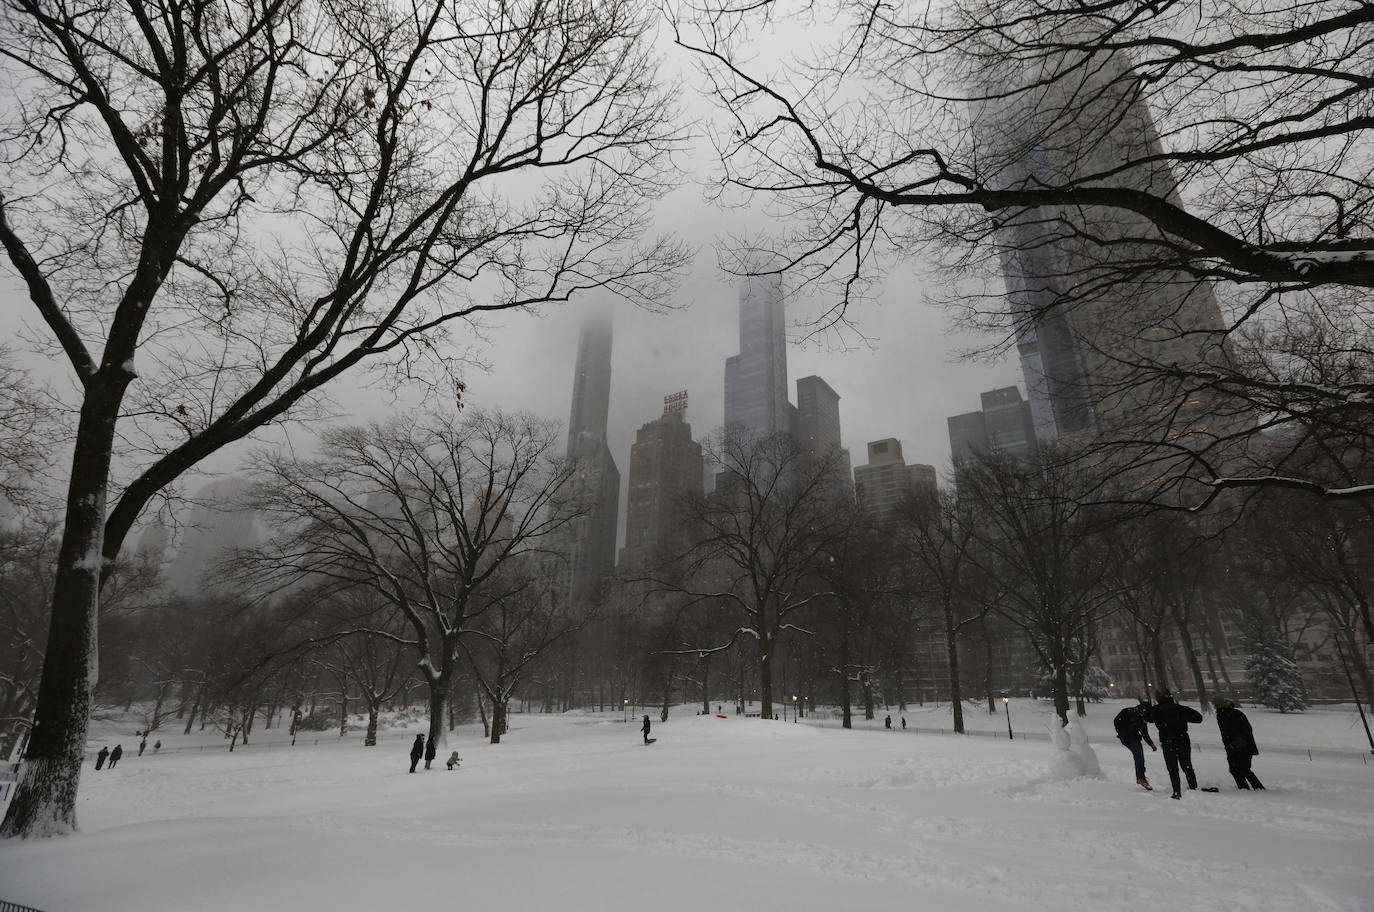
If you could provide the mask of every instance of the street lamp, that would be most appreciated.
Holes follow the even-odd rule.
[[[1006,715],[1009,740],[1014,740],[1014,735],[1012,729],[1009,711],[1009,699],[1007,696],[1005,691],[1002,691],[1002,698]]]
[[[793,722],[796,723],[799,717],[800,708],[797,702],[797,695],[792,695],[793,707]]]
[[[623,716],[623,722],[628,723],[628,699],[624,699],[623,702],[624,709]]]

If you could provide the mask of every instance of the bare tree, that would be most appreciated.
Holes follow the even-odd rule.
[[[1327,364],[1371,364],[1368,288],[1374,285],[1374,190],[1368,134],[1374,123],[1374,82],[1365,63],[1374,10],[1368,3],[1228,2],[1208,4],[1114,0],[1090,4],[1030,0],[807,4],[803,13],[779,3],[723,0],[679,17],[678,42],[699,54],[723,116],[718,135],[722,193],[758,197],[790,214],[778,236],[744,246],[739,269],[791,273],[797,285],[837,281],[841,290],[824,322],[843,322],[856,289],[881,273],[887,255],[924,250],[953,270],[960,313],[976,325],[998,329],[998,346],[1017,344],[1047,387],[1067,430],[1095,429],[1094,452],[1110,451],[1109,466],[1159,484],[1138,494],[1198,509],[1227,487],[1287,485],[1334,497],[1368,497],[1374,485],[1275,471],[1269,454],[1252,453],[1262,431],[1315,419],[1348,429],[1370,413],[1372,386],[1358,371],[1315,370],[1308,355],[1324,350]],[[759,54],[756,27],[814,29],[802,55]]]
[[[917,585],[923,589],[925,596],[940,606],[940,619],[946,650],[948,683],[955,732],[964,732],[962,678],[959,644],[965,633],[985,615],[992,600],[987,578],[979,572],[973,551],[977,545],[973,507],[967,498],[962,501],[949,493],[935,497],[910,498],[902,504],[896,529],[902,549],[916,569]]]
[[[689,593],[700,605],[729,604],[736,622],[727,643],[713,648],[726,649],[741,640],[752,644],[759,681],[761,711],[766,719],[774,713],[772,664],[779,638],[790,631],[807,632],[793,625],[804,609],[827,594],[816,575],[845,529],[844,511],[836,508],[844,495],[838,457],[810,455],[788,434],[758,436],[738,426],[716,432],[703,448],[709,460],[721,468],[713,494],[689,496],[684,512],[694,540],[685,562],[684,584],[658,581],[667,587]]]
[[[1093,628],[1109,603],[1112,592],[1104,584],[1106,573],[1103,548],[1098,544],[1101,519],[1089,516],[1077,503],[1078,493],[1069,474],[1056,464],[1030,465],[995,454],[985,454],[958,466],[959,495],[975,513],[977,547],[973,552],[981,572],[994,582],[1001,597],[991,607],[1023,632],[1050,679],[1055,709],[1065,723],[1068,718],[1069,675],[1075,666],[1086,664],[1089,656],[1084,650],[1094,645]]]
[[[556,534],[580,514],[577,505],[566,500],[576,467],[560,457],[556,425],[527,414],[505,415],[468,409],[460,420],[396,421],[386,425],[339,429],[324,434],[319,460],[268,458],[262,467],[269,477],[260,490],[259,503],[281,532],[255,556],[246,556],[246,573],[273,572],[292,580],[368,590],[396,609],[407,622],[408,639],[375,627],[358,632],[406,644],[417,655],[420,672],[429,688],[429,738],[443,739],[444,708],[457,667],[463,638],[473,635],[477,619],[520,591],[521,583],[507,568],[519,561],[561,557],[552,550]]]
[[[50,456],[60,437],[57,433],[58,425],[50,409],[25,372],[17,367],[14,353],[10,347],[0,344],[0,498],[16,505],[26,504],[39,491],[38,474],[51,465]]]
[[[542,571],[538,560],[505,561],[501,598],[469,623],[466,630],[469,635],[458,641],[469,658],[478,686],[491,705],[489,732],[490,743],[497,744],[508,731],[510,700],[535,663],[557,643],[582,628],[588,619],[588,608],[577,600],[570,600],[557,584],[563,574],[545,572],[554,561],[545,560]]]
[[[43,683],[21,783],[2,828],[5,835],[70,832],[95,669],[95,618],[100,582],[135,520],[153,495],[223,446],[320,403],[325,385],[362,364],[397,382],[427,374],[431,365],[451,379],[471,348],[445,343],[447,327],[474,324],[485,313],[568,299],[596,287],[649,307],[666,300],[664,282],[683,255],[672,241],[639,242],[668,155],[678,142],[670,93],[658,83],[648,44],[653,9],[635,0],[367,4],[353,0],[282,0],[106,4],[92,0],[8,0],[0,10],[0,56],[16,93],[0,127],[0,236],[10,269],[23,281],[53,352],[65,357],[77,382],[77,420]]]

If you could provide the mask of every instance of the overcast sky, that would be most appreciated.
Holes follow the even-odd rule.
[[[855,466],[866,463],[866,442],[891,436],[901,440],[907,463],[932,463],[943,473],[950,463],[946,417],[978,408],[979,392],[1021,382],[1019,366],[1011,359],[994,365],[956,360],[956,353],[977,341],[950,333],[951,316],[926,299],[930,284],[928,265],[916,259],[893,264],[874,302],[851,314],[869,345],[845,345],[834,336],[806,339],[805,322],[815,317],[824,301],[799,301],[789,305],[789,397],[795,401],[795,379],[820,374],[841,397],[842,436]],[[684,389],[690,393],[687,417],[698,439],[722,423],[724,361],[738,351],[738,298],[734,281],[719,270],[717,256],[723,232],[748,229],[749,214],[711,207],[699,182],[712,178],[715,166],[703,142],[703,152],[682,161],[693,172],[672,195],[659,203],[656,230],[675,232],[700,252],[665,313],[648,313],[620,303],[613,306],[614,346],[609,442],[624,480],[635,430],[661,414],[663,396]],[[467,401],[475,406],[528,410],[567,422],[579,326],[592,299],[533,315],[516,314],[500,317],[485,354],[490,372],[469,371]],[[0,335],[12,339],[21,321],[36,325],[36,313],[7,262],[0,270]],[[379,417],[391,410],[379,394],[356,394],[345,384],[333,393],[361,419]],[[38,372],[50,378],[59,370],[70,385],[70,370],[61,364],[36,362]],[[684,92],[692,116],[707,116],[707,105]],[[236,453],[215,458],[210,468],[231,472]],[[680,52],[668,51],[667,68],[685,73]]]

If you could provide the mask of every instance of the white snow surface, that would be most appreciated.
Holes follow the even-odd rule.
[[[923,909],[976,912],[1003,910],[1372,910],[1374,906],[1374,771],[1355,750],[1344,760],[1261,753],[1254,766],[1268,791],[1236,792],[1219,752],[1202,750],[1194,758],[1200,780],[1222,790],[1170,800],[1160,754],[1146,753],[1154,793],[1135,787],[1129,752],[1104,735],[1116,706],[1092,706],[1085,731],[1095,743],[1102,776],[1055,778],[1047,773],[1052,743],[857,727],[700,716],[678,707],[648,747],[622,714],[515,715],[505,743],[488,746],[466,726],[440,751],[460,750],[461,769],[406,772],[412,731],[388,731],[379,747],[361,747],[361,735],[307,734],[292,748],[276,728],[231,754],[206,733],[158,732],[164,749],[141,756],[129,731],[99,732],[92,745],[122,741],[126,753],[115,770],[83,771],[77,836],[0,843],[0,899],[61,912],[465,909],[693,912]],[[1304,718],[1249,711],[1260,744],[1285,742],[1282,726]],[[1032,704],[1012,701],[1013,720],[1033,724]],[[1345,713],[1327,713],[1326,727],[1346,731]],[[970,722],[990,720],[974,709]]]

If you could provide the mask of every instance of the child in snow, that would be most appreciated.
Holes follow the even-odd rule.
[[[446,764],[448,770],[452,770],[458,767],[460,762],[459,752],[455,750],[451,754],[449,758],[447,759]]]
[[[649,717],[646,713],[643,717],[641,731],[643,735],[644,742],[647,746],[650,740],[649,736],[651,728],[651,722]]]

